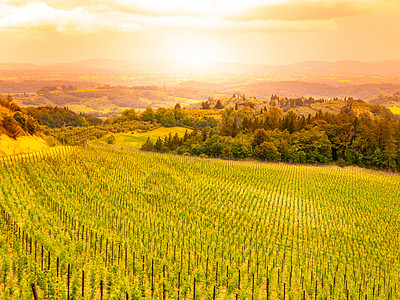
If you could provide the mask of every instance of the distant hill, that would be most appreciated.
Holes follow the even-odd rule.
[[[187,106],[199,101],[205,101],[210,97],[215,98],[230,97],[239,90],[248,97],[254,97],[261,102],[269,101],[273,94],[282,97],[293,98],[310,97],[327,100],[337,98],[341,99],[352,98],[367,100],[374,99],[381,94],[386,94],[400,90],[400,85],[390,84],[371,84],[336,86],[331,86],[327,84],[297,81],[267,82],[226,86],[208,82],[188,81],[172,87],[148,86],[136,86],[132,87],[122,86],[109,86],[101,85],[80,89],[63,89],[59,87],[46,87],[34,94],[13,94],[16,102],[23,106],[50,106],[67,107],[76,112],[101,116],[118,115],[126,108],[145,109],[148,105],[154,108],[165,107],[173,107],[177,102],[183,106]],[[400,107],[400,103],[392,101],[371,102],[371,104],[378,104],[389,107],[395,106]]]
[[[176,86],[183,86],[191,88],[197,88],[202,87],[214,91],[230,95],[238,91],[247,95],[256,97],[259,99],[269,99],[272,94],[276,94],[285,97],[310,97],[332,99],[336,97],[341,98],[350,97],[368,100],[374,98],[381,94],[400,91],[400,84],[382,83],[358,84],[348,84],[339,86],[335,86],[324,83],[300,81],[265,81],[254,83],[240,83],[228,85],[218,85],[207,82],[191,81],[187,81]]]
[[[341,74],[351,73],[354,74],[386,75],[400,76],[400,60],[394,60],[370,62],[364,62],[348,60],[343,61],[332,62],[314,61],[307,61],[278,67],[278,72],[289,73],[318,73]]]
[[[369,62],[364,62],[349,60],[338,61],[334,62],[314,61],[306,61],[298,63],[283,65],[250,64],[232,63],[219,63],[191,64],[178,61],[160,60],[134,61],[106,59],[93,59],[73,62],[53,64],[44,66],[40,66],[29,64],[0,64],[0,70],[21,70],[50,71],[55,70],[69,72],[80,72],[95,71],[123,73],[172,73],[170,74],[182,73],[202,72],[211,73],[294,73],[348,74],[364,74],[375,75],[400,76],[400,60],[393,60]]]
[[[0,64],[0,94],[6,95],[12,93],[17,103],[23,106],[50,106],[69,107],[72,111],[105,116],[118,114],[127,108],[143,109],[148,106],[157,107],[170,107],[179,102],[184,107],[196,101],[203,101],[210,97],[228,97],[237,92],[255,97],[259,100],[269,100],[273,93],[282,97],[309,97],[329,99],[351,97],[365,100],[374,99],[381,95],[400,93],[400,60],[370,62],[348,61],[331,62],[311,61],[285,65],[240,64],[236,63],[190,64],[175,61],[158,60],[142,61],[134,61],[103,59],[94,59],[81,61],[40,66],[29,64]],[[400,105],[392,101],[371,102],[395,109]],[[64,86],[74,86],[74,90],[59,89]]]
[[[194,102],[207,99],[211,91],[188,88],[149,86],[139,86],[133,87],[119,86],[118,87],[100,85],[85,89],[68,90],[58,89],[43,89],[36,94],[27,96],[21,95],[15,95],[16,102],[24,106],[50,106],[67,107],[76,112],[89,113],[95,115],[111,115],[121,113],[124,109],[128,108],[145,109],[148,105],[154,108],[163,107],[171,107],[178,103],[184,106]]]
[[[350,98],[346,99],[335,99],[330,101],[322,99],[306,98],[302,97],[294,98],[280,97],[276,95],[273,95],[273,100],[259,100],[252,97],[247,97],[243,95],[237,96],[236,97],[210,98],[206,101],[209,108],[214,108],[219,100],[224,108],[237,109],[249,111],[254,113],[258,113],[262,110],[268,109],[272,107],[278,107],[284,112],[295,111],[299,115],[308,116],[309,114],[313,116],[320,111],[324,113],[339,114],[339,113],[352,114],[359,116],[379,116],[392,115],[391,109],[381,105],[366,102],[362,100]],[[205,102],[192,104],[188,108],[193,109],[201,109]]]
[[[377,97],[370,100],[368,102],[372,104],[381,105],[386,107],[390,109],[391,112],[397,115],[400,115],[400,92],[397,92],[393,94],[392,93],[386,94],[381,94]]]
[[[277,94],[286,97],[297,97],[301,96],[310,97],[322,97],[329,98],[340,97],[338,98],[351,97],[365,99],[369,99],[375,97],[380,94],[385,94],[389,92],[400,91],[400,85],[392,84],[378,84],[374,83],[368,84],[339,86],[331,86],[327,84],[296,81],[283,81],[279,82],[263,82],[252,84],[242,87],[242,90],[259,98],[267,98],[272,94]]]
[[[79,89],[88,88],[96,84],[95,82],[85,81],[74,81],[52,80],[30,80],[18,81],[10,80],[12,81],[4,80],[0,80],[0,93],[8,94],[11,93],[35,93],[41,89],[45,87],[53,86],[58,87],[65,85],[72,85]]]
[[[294,108],[283,108],[284,111],[295,110],[297,114],[306,116],[309,114],[314,115],[320,110],[325,113],[326,112],[337,114],[339,113],[354,114],[358,116],[383,116],[386,114],[391,114],[390,110],[384,106],[372,104],[367,103],[361,100],[351,100],[347,101],[341,100],[335,100],[331,101],[323,102],[318,102],[314,103],[309,106],[301,106]]]
[[[0,70],[30,70],[37,69],[40,67],[38,66],[33,64],[17,63],[0,63]]]
[[[374,98],[368,101],[369,103],[381,105],[388,107],[396,106],[400,107],[400,92],[397,92],[393,94],[392,93],[388,94],[381,94]]]
[[[228,88],[224,85],[214,83],[210,82],[195,81],[191,80],[193,81],[185,81],[180,83],[176,85],[176,87],[181,88],[191,88],[207,90],[214,91],[222,91],[227,89]]]

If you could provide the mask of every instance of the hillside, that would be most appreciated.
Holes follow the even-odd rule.
[[[51,128],[57,128],[73,126],[73,127],[80,126],[99,125],[103,123],[102,120],[93,116],[81,114],[76,113],[67,108],[62,108],[56,107],[46,106],[44,107],[27,107],[26,110],[28,114],[37,120],[40,124],[45,125]]]
[[[163,107],[171,107],[178,103],[184,106],[192,103],[196,101],[207,99],[210,93],[210,91],[192,88],[163,87],[157,86],[133,86],[135,87],[99,85],[86,89],[65,89],[54,87],[47,87],[43,88],[35,94],[27,96],[19,95],[14,95],[16,102],[23,106],[50,106],[67,107],[76,112],[81,113],[89,113],[95,115],[111,115],[120,114],[124,109],[128,108],[145,109],[148,105],[154,108]]]
[[[40,150],[48,149],[50,147],[47,143],[38,133],[39,129],[39,125],[36,119],[28,115],[26,111],[14,103],[12,97],[10,96],[6,99],[0,98],[0,156],[17,154],[22,153],[27,153]]]
[[[263,82],[246,85],[240,88],[242,91],[255,96],[258,98],[263,99],[269,98],[273,94],[277,94],[283,97],[300,97],[331,98],[340,97],[338,98],[351,97],[365,99],[369,99],[375,97],[380,94],[385,94],[389,92],[400,91],[400,85],[394,84],[381,84],[375,83],[354,85],[334,86],[327,84],[310,82],[296,81],[284,81],[274,82]]]
[[[400,91],[400,85],[385,83],[333,86],[328,84],[298,81],[263,82],[246,84],[246,83],[226,85],[214,84],[209,82],[187,81],[179,84],[174,87],[158,86],[119,86],[99,85],[88,88],[80,89],[73,85],[55,86],[47,86],[43,87],[35,93],[13,94],[16,102],[22,106],[50,106],[67,107],[75,112],[102,116],[119,115],[125,108],[145,109],[148,105],[154,108],[163,107],[171,107],[180,102],[181,106],[199,107],[199,103],[195,105],[190,105],[198,101],[204,101],[210,97],[215,98],[230,96],[235,93],[244,94],[254,97],[261,103],[269,100],[272,94],[290,98],[297,97],[312,97],[317,99],[322,98],[326,100],[337,98],[346,98],[351,97],[361,99],[374,99],[381,94],[388,94],[394,91]],[[371,101],[370,103],[391,107],[396,106],[392,103]]]
[[[37,283],[40,299],[61,298],[67,294],[69,277],[71,298],[81,298],[82,288],[88,298],[119,299],[153,299],[212,299],[215,290],[216,299],[284,299],[323,299],[347,299],[371,298],[378,299],[399,299],[399,239],[400,209],[398,203],[400,196],[399,175],[352,168],[324,167],[197,158],[119,150],[90,146],[71,155],[64,155],[35,162],[18,163],[11,167],[0,166],[0,218],[4,225],[0,240],[0,278],[0,299],[7,299],[11,289],[23,299],[32,299],[30,284],[33,278]],[[42,267],[47,271],[39,273]]]
[[[258,112],[261,110],[273,107],[279,107],[283,112],[296,111],[297,114],[303,116],[314,115],[320,111],[324,113],[338,114],[342,112],[348,114],[353,114],[359,116],[384,116],[386,113],[391,114],[391,108],[384,105],[375,104],[374,101],[368,102],[351,98],[347,99],[339,99],[335,98],[332,100],[308,98],[304,97],[294,98],[281,97],[273,94],[273,100],[259,100],[253,97],[248,97],[244,95],[234,97],[214,98],[210,98],[206,101],[196,103],[187,107],[190,109],[201,109],[205,102],[211,109],[215,107],[219,100],[224,108],[236,109],[242,109],[251,112]],[[382,104],[393,105],[391,102],[384,102]]]
[[[382,105],[383,106],[387,107],[395,114],[400,114],[400,93],[398,92],[397,92],[393,94],[392,93],[384,94],[380,94],[379,96],[369,100],[368,102],[372,104]]]
[[[45,150],[50,148],[46,141],[41,137],[33,135],[34,136],[21,136],[16,138],[12,138],[5,134],[0,134],[0,156],[7,155],[12,155],[24,153],[28,153],[38,151]]]
[[[116,147],[130,148],[131,149],[140,150],[142,146],[148,138],[151,142],[155,143],[158,137],[163,138],[167,137],[169,134],[173,135],[178,134],[179,137],[183,137],[186,131],[189,133],[193,130],[182,127],[161,127],[151,130],[137,130],[129,132],[110,134],[90,143],[99,144],[107,144]]]
[[[45,87],[52,87],[73,86],[78,89],[82,89],[89,88],[97,83],[89,81],[76,81],[54,80],[50,79],[44,80],[35,80],[0,80],[0,93],[8,94],[12,93],[13,94],[18,93],[20,98],[28,98],[32,96],[28,94],[35,93]]]

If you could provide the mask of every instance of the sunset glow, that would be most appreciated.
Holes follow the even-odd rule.
[[[329,60],[353,59],[360,60],[396,59],[400,50],[399,32],[400,24],[399,18],[400,4],[395,0],[327,0],[274,0],[228,1],[138,0],[134,1],[112,0],[95,2],[82,0],[66,1],[43,0],[35,1],[3,0],[0,4],[0,37],[2,44],[0,55],[3,62],[14,62],[18,61],[47,63],[65,61],[81,60],[96,57],[136,60],[164,58],[198,63],[222,61],[257,63],[288,63],[310,59]],[[176,37],[171,47],[171,36]],[[203,40],[214,43],[204,45]]]

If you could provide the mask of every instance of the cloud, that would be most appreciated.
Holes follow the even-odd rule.
[[[348,17],[361,15],[372,12],[377,10],[379,6],[376,1],[362,0],[354,1],[334,1],[330,0],[326,1],[319,1],[304,0],[300,1],[289,1],[277,4],[269,5],[262,5],[248,8],[236,14],[229,16],[230,19],[239,21],[260,20],[320,20],[335,19],[343,17]]]
[[[0,30],[34,30],[46,32],[53,31],[70,34],[99,32],[108,30],[129,31],[137,31],[141,30],[141,26],[130,20],[130,23],[124,22],[120,23],[117,19],[109,18],[95,13],[93,7],[78,7],[68,10],[60,9],[51,7],[43,2],[32,2],[21,6],[5,4],[0,4]]]
[[[109,0],[100,2],[103,6],[113,10],[117,10],[121,12],[146,16],[199,16],[209,14],[216,7],[209,1],[171,0],[167,1],[157,0],[137,0],[133,1],[123,0]]]
[[[123,0],[102,0],[94,2],[89,0],[45,0],[41,2],[28,2],[20,0],[3,0],[0,4],[0,30],[55,32],[70,34],[82,34],[108,31],[141,32],[183,30],[195,30],[231,32],[249,32],[253,31],[274,32],[332,30],[337,28],[335,19],[342,17],[361,15],[372,11],[380,7],[377,0],[226,0],[137,0],[133,1]],[[382,0],[387,4],[396,0]]]

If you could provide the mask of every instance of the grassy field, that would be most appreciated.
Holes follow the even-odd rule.
[[[179,137],[183,137],[186,130],[187,130],[189,134],[192,130],[191,129],[187,129],[183,127],[162,127],[149,131],[143,131],[139,130],[131,132],[119,133],[113,134],[115,138],[114,146],[129,148],[134,149],[140,149],[142,145],[146,142],[148,136],[154,144],[158,137],[164,138],[164,137],[168,136],[171,131],[173,136],[176,132]],[[110,134],[102,138],[93,142],[99,144],[107,144],[108,137],[112,134]]]
[[[400,113],[400,107],[394,106],[393,107],[389,107],[390,111],[394,114],[399,115]]]
[[[66,299],[68,292],[71,299],[100,299],[103,292],[103,299],[184,299],[214,299],[239,299],[400,299],[400,264],[399,260],[400,204],[400,176],[352,168],[306,166],[242,161],[229,161],[116,150],[106,147],[90,146],[72,154],[0,167],[0,299],[31,299],[30,283],[37,282],[40,299]]]
[[[4,155],[13,155],[23,153],[28,153],[48,149],[50,148],[43,139],[37,136],[22,136],[15,139],[11,138],[5,134],[0,134],[0,157]]]

